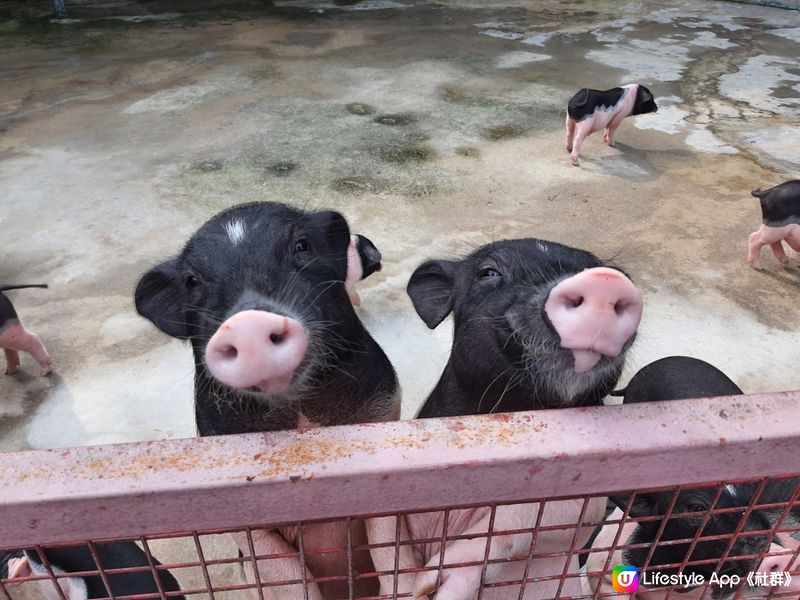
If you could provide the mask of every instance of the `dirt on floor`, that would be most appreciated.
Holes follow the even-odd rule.
[[[414,313],[404,289],[412,270],[426,258],[460,255],[491,240],[531,235],[584,248],[623,266],[645,293],[645,316],[624,377],[654,359],[673,354],[693,355],[718,365],[748,393],[800,388],[798,329],[800,322],[798,258],[786,269],[764,253],[764,272],[745,264],[747,235],[760,225],[759,206],[749,191],[800,176],[800,14],[795,11],[704,1],[461,2],[400,0],[322,1],[276,0],[256,3],[215,3],[205,12],[190,11],[192,3],[169,2],[74,5],[70,19],[60,23],[10,2],[0,7],[0,283],[48,282],[50,289],[9,292],[24,322],[41,336],[54,358],[57,373],[45,379],[27,355],[19,375],[0,378],[0,451],[193,436],[192,361],[188,347],[167,338],[135,313],[131,297],[136,280],[149,266],[176,252],[198,225],[221,208],[249,200],[276,200],[306,207],[332,207],[346,214],[352,228],[376,241],[384,255],[384,271],[364,282],[360,315],[398,368],[404,395],[403,417],[411,417],[437,379],[449,351],[450,323],[430,332]],[[652,89],[662,110],[624,121],[612,149],[596,134],[584,146],[581,167],[570,166],[564,147],[565,104],[581,86],[604,89],[635,81]],[[155,552],[164,560],[179,557],[187,547],[169,544]],[[208,549],[230,555],[230,539]],[[184,585],[201,581],[199,572],[179,577]]]
[[[182,3],[128,4],[119,9],[77,6],[66,23],[19,13],[0,23],[0,229],[3,235],[0,282],[49,282],[50,289],[10,292],[25,323],[40,335],[54,357],[57,375],[42,379],[28,356],[19,375],[0,378],[2,451],[193,435],[191,352],[158,332],[132,310],[132,289],[145,268],[175,252],[201,221],[228,205],[251,200],[278,200],[305,207],[333,207],[345,213],[353,228],[379,242],[386,270],[364,283],[362,317],[398,367],[404,391],[404,416],[411,416],[437,378],[450,346],[448,324],[431,333],[415,315],[403,289],[412,269],[428,257],[460,254],[493,239],[532,235],[582,247],[621,264],[645,292],[645,317],[627,372],[666,354],[687,354],[713,361],[749,392],[800,388],[794,365],[800,357],[797,260],[787,269],[765,255],[765,271],[753,271],[745,262],[747,235],[759,225],[759,207],[749,191],[799,176],[800,20],[796,11],[714,2],[536,2],[405,2],[386,0],[338,3],[279,1],[263,4],[219,5],[206,12],[188,12]],[[581,167],[570,167],[564,147],[565,102],[580,87],[606,88],[635,81],[651,87],[661,107],[658,113],[625,120],[611,149],[595,134],[584,145]]]

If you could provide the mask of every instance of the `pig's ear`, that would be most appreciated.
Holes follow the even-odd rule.
[[[350,242],[350,234],[348,225],[346,220],[339,212],[333,211],[321,211],[314,214],[316,225],[326,237],[332,250],[336,252],[341,252],[343,256],[346,254],[347,248]]]
[[[433,260],[422,264],[413,273],[407,286],[407,291],[418,314],[430,329],[436,328],[447,316],[453,308],[453,293],[457,261]]]
[[[630,517],[637,518],[637,517],[654,516],[658,514],[658,503],[655,494],[636,494],[631,505],[628,513]],[[618,496],[610,496],[609,499],[624,512],[628,504],[629,498],[628,494]]]
[[[8,562],[8,579],[15,579],[31,577],[32,573],[27,559],[24,555],[21,557],[17,557],[11,558]]]
[[[357,235],[358,243],[358,253],[362,263],[362,268],[363,272],[362,279],[364,279],[373,273],[381,270],[381,264],[382,256],[380,252],[371,240],[362,235]]]
[[[177,338],[186,339],[188,335],[182,310],[184,293],[178,273],[178,260],[173,258],[154,267],[142,276],[135,290],[135,301],[137,312],[149,320],[157,327],[166,334]]]

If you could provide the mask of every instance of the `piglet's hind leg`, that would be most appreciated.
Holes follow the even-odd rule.
[[[567,116],[566,121],[566,151],[571,152],[573,148],[573,141],[575,133],[576,122],[572,117]]]
[[[785,238],[786,243],[796,252],[800,252],[800,225],[792,225],[790,228],[788,233]]]
[[[577,124],[571,155],[571,163],[575,166],[579,166],[578,158],[584,141],[592,132],[592,121],[587,119]]]
[[[776,259],[784,265],[789,265],[789,260],[785,252],[781,240],[770,244],[770,247]]]
[[[27,351],[38,361],[42,368],[42,375],[46,375],[52,371],[52,360],[42,343],[39,337],[35,333],[30,333],[30,339]]]
[[[760,252],[764,243],[761,238],[760,231],[756,231],[749,236],[749,243],[748,256],[747,260],[750,266],[755,269],[761,269],[762,267],[760,260]]]
[[[19,355],[17,351],[8,349],[4,349],[4,352],[7,364],[5,372],[6,375],[12,375],[16,373],[19,369],[20,363]]]
[[[608,124],[604,131],[603,139],[606,144],[613,147],[615,145],[614,138],[615,134],[621,123],[624,118],[623,113],[618,113]]]
[[[13,362],[18,366],[20,361],[18,356],[11,360],[7,351],[12,351],[17,352],[22,351],[32,355],[40,364],[42,368],[42,374],[45,375],[51,371],[52,365],[51,359],[38,336],[32,333],[20,324],[15,324],[5,330],[0,337],[0,346],[6,350],[6,356],[10,366]]]

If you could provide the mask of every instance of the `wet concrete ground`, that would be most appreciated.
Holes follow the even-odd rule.
[[[10,293],[25,323],[41,336],[55,360],[57,375],[42,379],[32,358],[25,356],[21,374],[0,378],[0,451],[193,436],[191,357],[189,348],[167,338],[134,313],[131,290],[146,267],[174,252],[203,220],[226,205],[252,200],[279,200],[302,206],[338,208],[355,229],[376,241],[384,254],[385,271],[364,283],[362,317],[398,368],[404,392],[404,417],[411,416],[437,378],[449,350],[449,324],[430,333],[416,316],[403,289],[412,270],[426,258],[464,253],[490,240],[532,235],[585,248],[622,265],[645,292],[645,317],[625,375],[663,355],[686,354],[712,361],[750,393],[800,388],[798,330],[800,322],[798,257],[785,269],[765,255],[765,272],[755,272],[745,263],[747,235],[760,224],[758,203],[748,192],[800,176],[800,12],[728,3],[660,1],[617,2],[428,2],[368,0],[348,6],[276,0],[272,6],[245,5],[204,14],[166,11],[150,18],[134,3],[125,14],[57,23],[8,19],[0,23],[0,282],[48,282],[51,288]],[[636,81],[653,90],[663,110],[623,122],[615,149],[603,146],[600,134],[588,138],[580,169],[570,166],[562,143],[566,100],[580,87],[607,88]]]
[[[0,282],[49,282],[51,289],[10,292],[26,324],[41,336],[55,360],[57,375],[42,379],[32,358],[25,356],[21,374],[0,378],[0,451],[193,436],[191,352],[134,314],[132,286],[148,266],[174,252],[202,221],[223,207],[249,200],[276,200],[343,211],[355,229],[379,243],[386,268],[362,286],[363,319],[397,366],[404,391],[404,417],[411,416],[439,375],[449,350],[449,323],[430,333],[415,315],[403,289],[412,270],[427,257],[459,255],[493,239],[534,235],[584,248],[622,264],[645,292],[645,317],[625,375],[663,355],[686,354],[712,361],[750,393],[800,388],[798,330],[800,323],[798,257],[787,270],[765,255],[765,272],[755,272],[745,263],[747,235],[760,224],[758,205],[748,191],[800,176],[800,13],[716,2],[534,2],[418,2],[367,0],[350,6],[284,1],[182,15],[176,3],[152,19],[135,3],[98,21],[99,9],[72,9],[77,20],[62,24],[6,18],[0,26]],[[595,134],[586,143],[580,169],[570,166],[562,144],[565,101],[580,87],[604,88],[634,81],[650,86],[662,107],[658,114],[625,120],[612,150]],[[153,545],[161,561],[184,560],[194,552],[190,542]],[[203,539],[206,559],[235,555],[231,539]],[[194,569],[175,573],[184,588],[203,586],[202,573]],[[234,566],[211,567],[213,582],[239,580]]]

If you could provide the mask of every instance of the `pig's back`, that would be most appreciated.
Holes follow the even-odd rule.
[[[582,120],[594,113],[600,106],[611,107],[616,105],[625,92],[625,88],[621,87],[616,87],[605,91],[586,88],[582,88],[569,100],[567,108],[568,115],[577,121]]]

